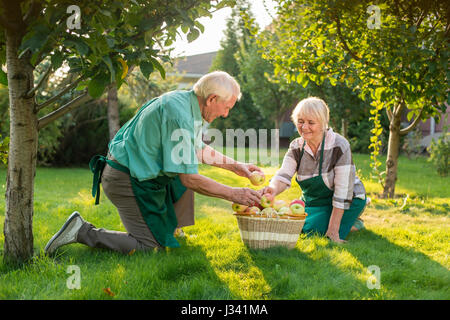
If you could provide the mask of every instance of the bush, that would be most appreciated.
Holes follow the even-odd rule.
[[[6,165],[8,160],[9,140],[9,137],[2,139],[2,137],[0,134],[0,164],[2,164],[2,163]]]
[[[402,149],[409,159],[414,159],[424,151],[425,147],[423,147],[420,143],[421,138],[422,140],[422,134],[420,128],[417,126],[415,129],[407,134],[402,145]]]
[[[436,168],[439,175],[444,177],[448,175],[449,169],[450,142],[450,134],[446,125],[444,128],[442,135],[435,142],[434,138],[428,148],[430,155],[429,161],[433,163]]]

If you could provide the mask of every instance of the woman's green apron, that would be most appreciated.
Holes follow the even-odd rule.
[[[302,199],[305,203],[305,212],[308,214],[303,227],[302,232],[307,234],[311,234],[316,232],[322,235],[326,234],[333,207],[332,202],[334,191],[328,188],[324,182],[322,176],[322,169],[325,140],[324,134],[320,153],[319,168],[319,175],[302,181],[296,180],[302,191]],[[345,239],[356,220],[364,208],[366,201],[358,198],[353,198],[350,208],[344,211],[339,230],[340,239]],[[297,173],[300,166],[300,163],[303,156],[306,142],[303,145],[297,165]]]
[[[160,245],[167,247],[180,247],[173,234],[178,224],[173,204],[180,199],[187,188],[183,186],[178,176],[172,178],[162,175],[150,180],[141,181],[131,176],[128,168],[101,155],[96,155],[91,160],[89,164],[91,170],[94,174],[92,192],[92,196],[96,198],[95,204],[99,203],[101,177],[105,165],[107,164],[116,169],[130,175],[132,189],[143,217],[147,225]]]

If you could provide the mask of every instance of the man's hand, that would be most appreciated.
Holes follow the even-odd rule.
[[[233,188],[230,201],[248,206],[252,206],[256,203],[260,203],[261,195],[260,191],[255,190],[248,188]]]

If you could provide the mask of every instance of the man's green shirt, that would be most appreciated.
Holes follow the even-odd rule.
[[[204,147],[202,140],[202,118],[197,98],[193,90],[189,91],[178,90],[169,92],[151,100],[144,104],[134,117],[127,122],[117,133],[109,145],[109,151],[120,164],[129,168],[131,175],[141,181],[152,179],[162,175],[173,177],[180,173],[191,174],[198,173],[198,161],[196,155],[197,150]]]

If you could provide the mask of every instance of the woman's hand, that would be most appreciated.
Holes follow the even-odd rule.
[[[338,232],[328,229],[326,233],[326,237],[327,237],[334,242],[339,243],[344,243],[348,242],[345,240],[341,240]]]
[[[257,166],[252,164],[248,164],[239,162],[236,162],[233,167],[232,171],[238,175],[243,177],[250,178],[250,174],[251,176],[252,172],[257,171],[261,173],[264,177],[264,174],[262,170]]]
[[[262,196],[260,191],[255,190],[248,188],[233,188],[232,190],[231,197],[229,200],[235,203],[242,204],[248,206],[252,206],[256,204],[254,203],[260,203],[261,196]]]
[[[266,194],[270,194],[275,197],[276,196],[276,192],[274,188],[269,186],[268,186],[264,187],[264,188],[260,190],[261,194],[262,195]]]

